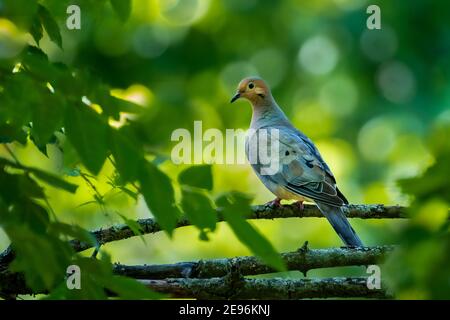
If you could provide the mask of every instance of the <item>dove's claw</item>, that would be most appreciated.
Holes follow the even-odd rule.
[[[300,210],[303,210],[304,208],[303,201],[298,201],[294,203]]]
[[[277,198],[272,201],[267,202],[266,205],[267,206],[271,207],[280,208],[281,206],[281,199],[279,198]]]

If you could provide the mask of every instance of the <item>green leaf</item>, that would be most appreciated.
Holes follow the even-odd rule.
[[[36,15],[31,26],[29,31],[36,43],[38,45],[43,36],[43,28],[40,20],[38,15]]]
[[[27,195],[32,198],[40,199],[44,199],[45,195],[43,190],[34,180],[29,177],[29,175],[20,175],[19,179],[20,183],[20,188],[25,191],[26,190]]]
[[[39,4],[38,13],[42,24],[50,39],[55,43],[62,49],[62,39],[59,27],[57,23],[49,11],[44,6],[40,5]]]
[[[142,112],[143,108],[129,101],[121,99],[111,95],[110,89],[107,85],[100,83],[94,83],[95,90],[93,93],[92,101],[100,105],[106,116],[111,117],[115,120],[120,120],[120,112],[124,112],[129,113],[138,114]]]
[[[245,195],[239,193],[233,192],[220,197],[216,203],[222,207],[222,213],[225,219],[239,240],[251,250],[254,254],[258,256],[268,265],[280,271],[285,271],[286,269],[285,265],[279,253],[277,253],[269,241],[245,220],[251,211],[249,198]]]
[[[34,180],[30,178],[28,174],[9,173],[2,167],[5,165],[9,165],[10,161],[2,158],[0,158],[0,198],[4,198],[5,202],[10,203],[10,204],[16,202],[20,204],[25,203],[24,198],[28,201],[28,198],[43,199],[44,197],[44,193],[42,189]]]
[[[403,191],[404,192],[414,196],[423,201],[436,197],[441,197],[450,203],[450,185],[448,182],[448,178],[450,175],[450,169],[449,165],[450,159],[450,152],[448,155],[444,154],[438,157],[435,164],[429,168],[427,170],[422,176],[402,179],[397,182]]]
[[[32,106],[32,119],[33,123],[32,130],[32,134],[36,139],[36,145],[44,145],[49,142],[50,139],[55,131],[61,128],[63,118],[65,103],[64,99],[58,94],[53,94],[49,92],[45,92],[41,97],[41,101]]]
[[[0,221],[7,232],[12,227],[19,225],[27,225],[30,230],[37,233],[43,234],[46,232],[49,221],[49,217],[47,211],[43,207],[29,199],[22,198],[20,203],[14,203],[10,206],[9,210],[0,213]]]
[[[135,181],[138,176],[138,169],[139,163],[142,163],[143,159],[143,155],[136,141],[139,141],[134,136],[133,132],[127,127],[124,127],[119,130],[110,130],[110,138],[109,143],[113,157],[114,157],[116,167],[120,174],[123,181]]]
[[[132,102],[122,99],[115,97],[110,95],[109,102],[117,107],[115,108],[120,111],[123,112],[137,114],[141,113],[144,109],[142,107]]]
[[[216,227],[217,218],[216,213],[209,198],[204,194],[196,190],[182,188],[182,198],[181,205],[185,214],[188,218],[190,222],[196,226],[201,230],[203,238],[207,239],[205,229],[210,229],[208,230],[214,231]]]
[[[128,218],[121,214],[119,214],[119,215],[127,226],[131,229],[134,234],[139,236],[145,245],[146,244],[145,237],[144,239],[141,227],[138,222],[135,221]]]
[[[110,0],[112,6],[115,11],[122,21],[126,21],[129,17],[131,13],[132,5],[131,0]]]
[[[39,93],[34,81],[27,75],[21,72],[13,74],[4,85],[4,90],[1,99],[0,117],[3,118],[1,122],[7,121],[8,125],[16,132],[21,131],[24,126],[28,125],[31,119],[31,111],[32,107],[39,99]]]
[[[50,226],[50,231],[65,235],[81,241],[92,245],[94,247],[98,245],[97,240],[93,235],[93,234],[86,230],[78,226],[59,222],[53,222]]]
[[[80,170],[75,167],[80,161],[77,151],[75,149],[68,139],[66,135],[60,132],[56,132],[55,134],[57,138],[57,145],[58,149],[62,151],[62,165],[64,174],[71,176],[80,176]]]
[[[27,139],[27,135],[25,131],[20,127],[14,126],[6,123],[2,123],[1,125],[0,123],[0,143],[10,143],[14,141],[17,141],[22,144],[26,144]]]
[[[210,190],[212,190],[213,186],[212,169],[211,165],[199,165],[197,166],[193,166],[186,169],[181,172],[178,177],[179,184]]]
[[[67,191],[71,193],[75,193],[78,187],[77,185],[68,182],[59,177],[39,169],[33,168],[28,168],[29,171],[35,176],[39,179],[54,187]]]
[[[24,170],[29,173],[31,173],[36,177],[41,180],[42,180],[48,184],[60,189],[66,190],[67,191],[73,193],[75,192],[78,186],[74,184],[70,183],[55,175],[42,170],[37,168],[24,166],[20,164],[16,163],[4,158],[0,158],[0,164],[10,166],[19,169]]]
[[[157,221],[166,232],[171,236],[176,226],[177,221],[180,215],[179,211],[175,204],[174,192],[172,184],[168,176],[161,171],[153,164],[147,161],[139,166],[140,170],[139,179],[141,191],[150,210],[155,217]]]
[[[65,124],[66,134],[69,140],[75,149],[86,168],[94,174],[98,174],[108,154],[107,142],[109,126],[96,112],[87,106],[82,105],[73,107],[66,108]]]
[[[12,270],[18,272],[24,272],[27,285],[36,290],[46,289],[50,289],[63,279],[65,274],[66,269],[69,264],[72,250],[68,243],[46,234],[47,233],[37,233],[29,228],[26,224],[13,226],[5,229],[12,242],[13,247],[16,253],[16,257],[11,266]]]

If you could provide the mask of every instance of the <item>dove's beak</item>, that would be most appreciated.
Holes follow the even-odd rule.
[[[230,102],[231,103],[232,103],[241,97],[241,96],[240,92],[237,92],[233,97]]]

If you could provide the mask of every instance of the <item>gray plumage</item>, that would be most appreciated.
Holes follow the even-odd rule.
[[[300,131],[294,127],[274,100],[269,89],[262,79],[254,77],[242,80],[233,101],[239,98],[247,98],[252,104],[253,112],[249,135],[246,141],[246,152],[250,162],[258,177],[270,191],[276,195],[278,199],[289,199],[301,201],[305,200],[314,202],[330,223],[344,243],[349,246],[363,246],[361,241],[347,220],[342,208],[348,201],[338,188],[334,177],[330,169],[321,156],[318,150],[310,139]],[[265,143],[269,152],[272,143],[277,143],[279,147],[278,155],[270,154],[270,159],[278,162],[277,170],[268,174],[263,174],[262,169],[271,167],[258,156],[258,149]],[[266,140],[260,138],[262,133],[268,136]]]

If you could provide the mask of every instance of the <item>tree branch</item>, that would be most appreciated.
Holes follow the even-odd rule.
[[[181,286],[183,294],[188,295],[188,289],[214,286],[218,278],[228,279],[227,281],[243,282],[243,276],[257,275],[277,272],[255,257],[249,256],[231,258],[204,260],[193,262],[182,262],[173,264],[157,265],[128,266],[115,263],[113,273],[137,279],[143,279],[152,284],[163,284],[164,290],[172,290],[177,295],[177,288]],[[340,248],[318,249],[308,249],[306,245],[294,252],[282,253],[282,257],[286,264],[288,270],[301,271],[306,277],[306,272],[312,269],[334,267],[366,265],[381,263],[389,253],[393,250],[395,246],[381,246],[366,248]],[[4,295],[39,293],[31,291],[27,286],[23,274],[6,271],[0,273],[0,292]],[[250,288],[261,286],[269,285],[251,282]],[[147,279],[158,280],[165,280],[162,282],[152,282]],[[337,294],[336,289],[330,289],[332,294]],[[205,282],[196,282],[195,279],[203,279]],[[292,280],[284,279],[285,284]],[[214,288],[205,291],[211,293]],[[284,291],[276,294],[288,294]],[[310,291],[304,290],[303,295]],[[227,286],[232,286],[228,282]],[[313,295],[315,291],[311,291]]]
[[[252,212],[247,219],[264,219],[287,218],[308,218],[312,217],[323,218],[323,216],[315,205],[305,204],[302,211],[297,205],[284,205],[278,208],[275,208],[268,205],[258,205],[252,207]],[[371,205],[354,205],[345,206],[345,212],[348,218],[374,219],[391,218],[406,218],[405,212],[407,208],[400,206],[386,206],[381,204]],[[117,224],[107,228],[102,228],[91,232],[100,245],[137,236],[127,224]],[[158,223],[152,218],[136,220],[140,227],[141,234],[149,234],[158,232],[162,230]],[[4,252],[0,253],[0,270],[14,259],[14,253],[10,245]],[[70,241],[70,243],[76,252],[80,252],[92,248],[92,244],[75,239]],[[178,228],[191,225],[191,223],[185,218],[181,218],[177,223],[176,227]],[[218,221],[224,221],[220,208],[218,210]]]
[[[145,285],[152,290],[170,295],[177,298],[220,299],[293,299],[316,298],[352,298],[356,297],[363,298],[374,298],[381,299],[392,298],[384,289],[367,289],[367,278],[338,278],[316,279],[283,279],[279,278],[265,279],[241,279],[236,281],[232,281],[226,278],[198,279],[184,279],[148,280],[139,280]]]
[[[193,278],[205,278],[222,277],[228,274],[231,267],[236,266],[239,270],[240,274],[244,276],[272,273],[277,271],[269,267],[256,257],[250,256],[244,256],[242,257],[204,260],[189,262],[181,262],[173,264],[153,265],[138,265],[130,266],[119,264],[114,264],[114,273],[125,276],[138,279]],[[313,249],[301,248],[294,252],[282,253],[281,255],[285,263],[288,270],[294,271],[300,271],[306,276],[307,271],[320,268],[366,265],[376,264],[382,261],[394,248],[394,246],[376,246],[378,247],[356,248],[343,248]]]
[[[307,218],[312,217],[323,218],[323,216],[316,206],[305,204],[303,210],[299,209],[297,205],[284,205],[279,208],[275,208],[267,205],[252,206],[252,212],[247,219],[264,219],[287,218]],[[406,207],[396,206],[387,206],[379,204],[375,205],[349,205],[344,209],[348,218],[374,219],[391,218],[406,218],[405,211]],[[125,224],[119,224],[106,228],[97,230],[92,232],[93,235],[97,240],[99,244],[103,244],[132,237],[137,235]],[[159,224],[152,218],[142,219],[137,220],[143,234],[155,233],[161,231]],[[92,247],[92,245],[78,240],[72,240],[71,244],[77,252],[83,251]],[[191,225],[191,223],[185,218],[181,218],[178,222],[176,226],[178,228]],[[219,208],[218,210],[218,221],[224,221]]]

